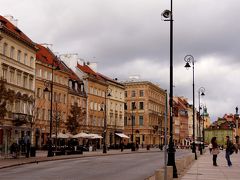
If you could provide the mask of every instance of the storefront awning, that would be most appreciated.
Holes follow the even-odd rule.
[[[126,135],[122,133],[115,133],[116,135],[122,138],[126,138],[128,139],[130,138]]]

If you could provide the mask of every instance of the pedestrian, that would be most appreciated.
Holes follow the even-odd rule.
[[[211,140],[212,148],[211,152],[213,156],[213,160],[212,158],[213,162],[213,166],[218,166],[217,163],[217,155],[220,153],[219,148],[217,142],[217,138],[215,137],[214,136]]]
[[[226,152],[225,157],[227,161],[227,163],[229,167],[232,166],[232,161],[231,163],[230,155],[232,155],[234,151],[234,149],[235,149],[233,144],[230,139],[229,136],[226,136],[226,142],[227,140],[226,145]]]

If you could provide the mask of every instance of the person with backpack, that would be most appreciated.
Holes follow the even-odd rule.
[[[232,166],[232,161],[231,163],[230,155],[232,155],[235,150],[234,144],[232,143],[229,137],[230,136],[226,136],[226,141],[227,139],[226,146],[226,152],[225,157],[227,161],[227,163],[229,167]]]

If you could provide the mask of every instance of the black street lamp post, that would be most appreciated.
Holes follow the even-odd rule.
[[[235,108],[236,112],[236,116],[235,114],[236,122],[236,137],[239,137],[238,134],[238,127],[239,129],[238,124],[239,115],[238,112],[238,107]],[[239,141],[238,138],[235,139],[238,141]],[[236,143],[238,143],[237,141]]]
[[[53,80],[54,74],[53,76],[54,70],[60,70],[58,66],[54,69],[54,64],[55,60],[53,58],[52,62],[51,67],[52,78],[51,76],[51,81],[45,81],[45,89],[42,91],[46,92],[50,92],[51,93],[50,96],[50,128],[48,144],[48,152],[47,156],[50,157],[54,156],[53,155],[52,144],[52,133],[53,123],[52,125],[53,119],[53,113],[52,115],[53,107]],[[48,88],[49,84],[50,86],[50,91]],[[55,58],[57,58],[56,56]]]
[[[135,118],[133,112],[136,108],[135,102],[132,102],[132,111],[131,118],[132,124],[131,122],[132,126],[132,132],[131,139],[132,143],[131,147],[131,151],[135,151],[134,136],[134,131],[133,133],[134,129],[134,122]]]
[[[199,114],[198,129],[198,133],[199,141],[201,141],[201,145],[200,143],[199,147],[200,152],[201,156],[203,154],[202,149],[203,148],[202,145],[204,146],[204,142],[201,136],[202,135],[201,130],[201,108],[202,110],[200,99],[201,96],[205,96],[205,89],[204,87],[200,87],[198,91],[199,105]],[[204,130],[204,127],[203,128]]]
[[[107,89],[105,93],[105,97],[104,110],[104,122],[103,137],[103,153],[107,153],[106,139],[107,125],[107,108],[106,110],[107,106],[107,97],[111,97],[111,90],[109,89]],[[102,111],[103,111],[102,107],[101,110]]]
[[[164,17],[164,21],[169,21],[170,23],[170,94],[169,98],[170,112],[170,121],[169,136],[170,134],[168,153],[168,161],[167,165],[169,166],[173,166],[173,178],[177,178],[178,177],[177,172],[177,170],[175,162],[175,150],[173,138],[173,15],[172,4],[172,0],[170,2],[170,10],[165,10],[162,14],[163,19]]]
[[[192,108],[193,114],[193,138],[192,147],[192,151],[195,155],[195,159],[197,159],[196,149],[195,138],[195,89],[194,78],[195,80],[194,74],[195,76],[194,71],[194,57],[191,55],[186,55],[184,58],[184,59],[186,63],[185,68],[187,68],[187,69],[191,67],[190,64],[191,63],[192,63],[193,73],[193,104]]]
[[[203,149],[205,149],[205,144],[204,146],[205,138],[205,133],[204,135],[205,131],[205,127],[204,124],[205,120],[204,117],[204,113],[205,113],[207,108],[206,107],[205,105],[203,108],[202,106],[203,110],[203,114],[202,112],[203,120],[203,127],[202,131],[203,143]]]

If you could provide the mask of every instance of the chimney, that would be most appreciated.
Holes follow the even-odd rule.
[[[18,25],[18,20],[16,19],[11,15],[5,15],[4,18],[5,18],[9,21],[15,26],[17,27]]]

